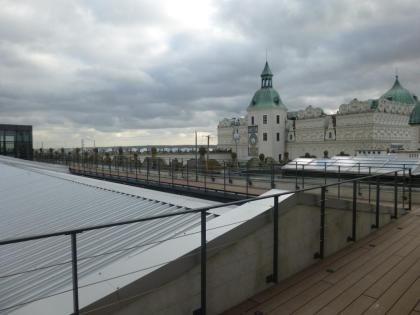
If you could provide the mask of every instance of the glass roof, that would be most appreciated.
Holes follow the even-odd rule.
[[[329,159],[297,158],[290,162],[283,167],[286,169],[292,169],[296,170],[296,166],[299,170],[324,171],[326,167],[328,172],[341,172],[367,174],[372,173],[387,173],[395,170],[411,169],[413,175],[420,174],[420,159],[411,159],[403,158],[395,154],[387,154],[389,155],[374,157],[366,157],[335,156]]]

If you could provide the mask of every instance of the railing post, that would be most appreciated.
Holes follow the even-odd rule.
[[[174,172],[173,161],[174,160],[170,159],[171,171],[171,179],[172,189],[174,185]]]
[[[327,183],[327,162],[324,162],[324,185],[328,184]]]
[[[73,232],[72,234],[71,232],[71,239],[72,259],[72,271],[73,291],[73,303],[74,315],[79,315],[79,306],[78,285],[78,281],[77,260],[77,251],[76,236],[77,234]]]
[[[246,197],[248,197],[249,193],[249,166],[247,162],[246,164]]]
[[[378,229],[379,227],[379,220],[380,202],[380,188],[379,175],[376,179],[376,201],[375,218],[375,225],[372,225],[372,228],[374,228]]]
[[[318,258],[323,259],[324,257],[325,237],[325,204],[326,192],[326,188],[324,185],[321,189],[320,211],[320,242],[319,253],[314,254],[314,258]]]
[[[273,272],[272,276],[270,280],[274,283],[278,283],[278,224],[279,226],[278,219],[278,201],[279,197],[275,195],[274,199],[273,218]]]
[[[371,182],[370,184],[371,178],[369,178],[368,185],[368,196],[369,206],[371,202]],[[369,166],[369,176],[371,176],[371,166]]]
[[[295,189],[297,190],[299,189],[298,182],[298,163],[296,160],[295,164],[296,162],[295,169],[296,167],[295,176]]]
[[[357,217],[357,191],[358,181],[353,181],[353,197],[352,216],[352,234],[349,238],[348,236],[348,241],[352,241],[354,242],[356,241],[356,237]]]
[[[227,162],[223,161],[223,190],[225,196],[226,193],[226,163]]]
[[[204,190],[206,193],[207,189],[207,170],[205,170],[207,169],[203,170],[204,174]]]
[[[160,170],[160,159],[158,156],[157,160],[158,168],[158,183],[160,187],[160,182],[161,178],[159,177],[161,177]]]
[[[183,180],[184,176],[184,169],[183,158],[181,158],[181,177]]]
[[[150,160],[151,159],[147,158],[147,169],[146,178],[146,182],[149,183],[149,179],[150,165],[149,167]]]
[[[398,177],[397,179],[398,174],[397,170],[394,174],[394,215],[392,217],[393,219],[397,219],[398,217],[398,187],[397,183]]]
[[[201,213],[201,310],[200,315],[205,315],[206,313],[206,214],[205,210],[202,210]]]
[[[135,164],[135,170],[136,182],[138,182],[138,162],[136,157]]]
[[[186,177],[187,185],[187,189],[189,189],[189,168],[188,161],[187,159],[186,168]]]
[[[408,194],[408,210],[411,211],[412,207],[412,179],[411,168],[408,169],[409,173],[409,177],[408,181],[409,179]]]
[[[405,211],[405,185],[406,179],[405,164],[403,164],[403,173],[402,190],[402,207]]]
[[[271,166],[271,188],[275,188],[274,177],[274,164],[272,161]]]
[[[340,183],[341,181],[341,167],[339,164],[338,169],[338,182]],[[338,199],[340,199],[341,189],[341,184],[339,184],[338,185],[337,189]]]
[[[304,169],[305,165],[303,163],[302,168],[302,177],[301,175],[302,181],[302,189],[304,189],[305,182],[304,181]]]

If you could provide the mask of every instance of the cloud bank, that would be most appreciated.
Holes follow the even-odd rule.
[[[96,140],[97,145],[174,144],[194,143],[193,130],[216,134],[217,123],[220,118],[243,114],[255,90],[259,88],[259,75],[263,67],[267,49],[270,65],[275,75],[274,84],[289,110],[299,110],[310,104],[332,110],[354,98],[365,99],[378,97],[391,87],[396,68],[404,86],[416,93],[420,92],[420,3],[416,0],[389,1],[385,0],[361,1],[261,0],[257,2],[248,0],[178,0],[147,1],[123,0],[92,1],[72,0],[64,1],[46,0],[24,1],[0,0],[0,122],[34,124],[34,144],[55,147],[79,146],[81,138]]]

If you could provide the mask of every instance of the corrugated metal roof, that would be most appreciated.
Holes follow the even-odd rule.
[[[0,163],[0,239],[65,230],[86,226],[112,222],[186,210],[186,207],[112,190],[112,184],[107,183],[106,188],[95,186],[94,181],[76,180],[78,176],[26,169]],[[10,245],[0,246],[0,311],[17,304],[51,294],[71,284],[70,237],[56,237],[47,239]],[[83,278],[104,266],[112,264],[129,254],[142,252],[156,246],[161,241],[183,233],[199,225],[200,214],[191,214],[84,233],[78,236],[79,277]],[[52,265],[56,266],[21,274],[21,272]],[[5,315],[10,310],[0,312]],[[10,277],[4,277],[11,274],[17,274]],[[149,245],[140,247],[143,243]],[[109,253],[101,256],[95,255]]]

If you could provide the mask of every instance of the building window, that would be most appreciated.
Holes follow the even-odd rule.
[[[276,118],[277,124],[281,123],[280,122],[280,115],[277,115]]]
[[[263,115],[263,124],[267,124],[267,115]]]
[[[276,135],[277,141],[280,141],[280,133],[277,133]]]
[[[333,138],[332,137],[332,132],[329,132],[329,139]]]
[[[293,137],[291,133],[289,136],[290,141],[291,140],[293,140]]]
[[[254,125],[254,116],[252,116],[251,119],[251,125]]]
[[[263,133],[263,141],[267,141],[267,133]]]

